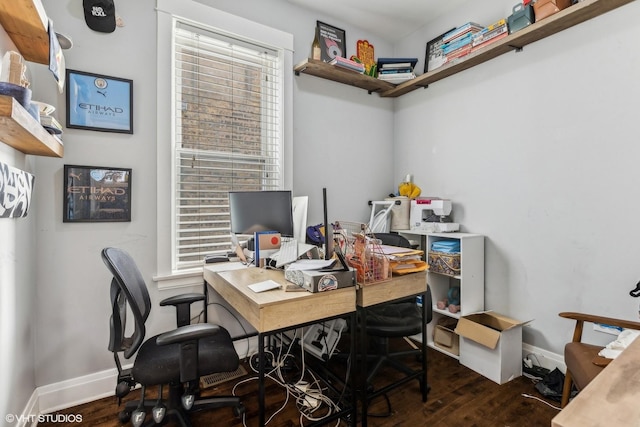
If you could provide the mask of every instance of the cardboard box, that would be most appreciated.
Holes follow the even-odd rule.
[[[454,332],[461,336],[460,349],[460,363],[466,366],[498,384],[502,384],[522,375],[522,326],[529,322],[516,320],[490,311],[467,315],[460,318]]]
[[[560,11],[570,6],[571,4],[571,0],[538,0],[533,4],[533,8],[535,16],[535,20],[539,21]]]
[[[445,351],[455,355],[459,355],[459,336],[448,326],[439,324],[435,326],[434,331],[434,345],[444,350]]]

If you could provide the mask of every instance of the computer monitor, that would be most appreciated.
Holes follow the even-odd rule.
[[[276,231],[285,237],[294,237],[292,200],[291,191],[229,191],[229,202],[231,221],[231,232],[237,234],[252,234],[259,231]]]

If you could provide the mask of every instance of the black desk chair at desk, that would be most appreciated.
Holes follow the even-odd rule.
[[[239,359],[228,332],[222,327],[206,323],[188,325],[188,301],[203,299],[191,294],[165,300],[161,305],[174,305],[178,308],[178,328],[145,340],[145,324],[151,309],[151,303],[145,282],[133,259],[124,251],[114,248],[105,248],[102,252],[102,259],[113,276],[110,293],[112,309],[109,350],[113,352],[118,371],[118,384],[115,395],[120,399],[136,384],[142,384],[141,401],[128,402],[120,417],[121,422],[126,423],[130,419],[135,427],[142,425],[146,418],[146,409],[151,409],[152,416],[146,425],[151,425],[165,421],[165,416],[174,416],[182,427],[191,427],[187,412],[231,405],[238,417],[245,411],[238,397],[226,396],[199,399],[197,387],[200,376],[237,370]],[[146,387],[159,384],[159,400],[144,400]],[[137,353],[132,369],[122,370],[119,353],[123,353],[126,360]],[[129,331],[126,326],[127,310],[134,316],[134,331]],[[168,400],[163,400],[163,384],[169,384]]]
[[[392,388],[392,386],[386,387],[376,392],[372,382],[383,366],[389,366],[407,375],[411,375],[416,372],[400,360],[409,355],[415,355],[422,358],[422,349],[419,347],[401,351],[391,352],[389,346],[390,339],[410,337],[421,333],[423,326],[423,311],[427,324],[432,320],[432,305],[431,290],[427,288],[426,297],[421,307],[416,304],[415,298],[411,298],[397,302],[373,307],[367,309],[366,322],[366,333],[375,346],[375,353],[367,355],[367,360],[373,363],[373,367],[368,370],[367,379],[367,385],[374,391],[374,396],[384,393],[386,388]],[[393,233],[376,233],[375,237],[380,240],[382,244],[410,248],[410,242],[403,236]],[[430,389],[423,375],[420,381],[421,390]]]

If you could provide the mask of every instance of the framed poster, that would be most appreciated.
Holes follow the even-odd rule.
[[[133,134],[133,93],[132,80],[124,79],[66,69],[66,124],[67,128],[85,129],[90,130]]]
[[[64,165],[64,179],[63,222],[126,222],[131,221],[131,169],[122,168]]]
[[[424,73],[431,71],[443,65],[446,61],[446,56],[443,54],[442,49],[443,40],[444,36],[455,29],[455,27],[449,30],[428,42],[427,41],[425,57]]]
[[[321,60],[325,62],[329,62],[338,56],[346,58],[345,31],[317,20],[317,28],[316,28],[318,39],[320,43],[321,56]]]
[[[34,186],[35,176],[27,172],[16,168],[2,162],[0,162],[0,218],[19,218],[26,217],[29,209],[33,201],[32,193]]]

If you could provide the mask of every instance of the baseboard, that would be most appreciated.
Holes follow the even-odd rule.
[[[522,344],[522,354],[523,360],[526,356],[530,358],[534,364],[539,365],[550,370],[557,368],[564,373],[566,371],[566,367],[563,356],[525,343]]]
[[[16,417],[16,427],[28,427],[33,425],[37,425],[37,417],[39,414],[37,405],[38,403],[38,397],[37,390],[34,390],[27,403],[22,413],[19,417]]]
[[[36,419],[38,414],[49,414],[61,410],[114,395],[118,373],[116,367],[92,374],[39,387],[35,390],[24,411],[26,418]],[[234,343],[237,353],[243,355],[257,353],[257,337],[251,337],[250,339],[238,341]],[[130,368],[132,364],[127,364],[124,369]]]
[[[117,369],[111,369],[64,381],[44,386],[38,387],[36,391],[38,395],[38,409],[40,414],[46,414],[103,398],[114,395],[115,387],[117,379]]]

